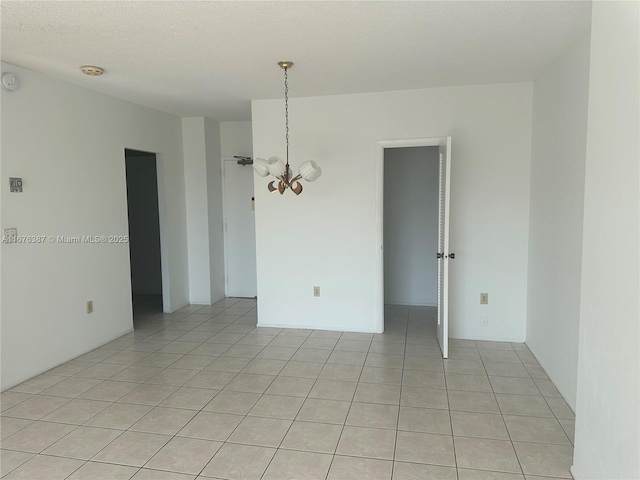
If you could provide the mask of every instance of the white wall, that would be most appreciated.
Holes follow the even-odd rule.
[[[210,291],[211,304],[225,297],[224,268],[224,229],[222,188],[221,151],[221,134],[219,122],[204,118],[205,134],[204,141],[206,149],[206,170],[208,217],[209,259]]]
[[[586,148],[590,37],[587,31],[534,82],[529,247],[528,294],[527,303],[527,344],[570,406],[575,410],[578,357],[578,335],[579,327],[585,156]]]
[[[387,148],[384,153],[384,281],[385,303],[393,304],[437,306],[437,272],[439,177],[439,156],[437,147],[413,147],[409,148]]]
[[[211,304],[224,298],[224,257],[222,207],[222,181],[221,172],[220,123],[203,117],[189,117],[182,119],[187,215],[190,300],[191,304]]]
[[[221,154],[224,157],[233,157],[234,155],[249,156],[253,156],[252,137],[252,130],[251,121],[237,121],[235,122],[220,122]]]
[[[133,153],[128,149],[126,156],[126,175],[131,278],[132,294],[162,295],[162,281],[157,176],[155,155],[145,155]]]
[[[255,177],[258,287],[258,317],[261,325],[278,325],[366,331],[375,331],[376,282],[374,277],[378,255],[376,212],[376,144],[377,140],[452,136],[451,249],[458,257],[451,264],[451,337],[523,341],[525,334],[532,84],[507,84],[503,85],[459,87],[294,99],[290,100],[290,157],[294,168],[310,158],[319,161],[325,174],[296,197],[287,191],[284,196],[267,194],[266,179]],[[252,101],[254,156],[285,155],[282,100]],[[480,310],[479,292],[490,293],[490,305]],[[480,313],[489,311],[489,328],[480,327]],[[312,286],[321,285],[321,298],[312,297]]]
[[[16,227],[22,235],[124,235],[128,234],[124,153],[125,148],[158,153],[158,173],[162,179],[160,211],[166,218],[162,247],[169,261],[162,267],[168,271],[170,294],[165,300],[172,310],[188,304],[187,254],[181,129],[180,118],[92,92],[15,66],[3,64],[2,70],[17,73],[21,83],[20,89],[12,93],[2,92],[2,162],[1,195],[3,228]],[[16,244],[2,245],[2,344],[2,390],[114,339],[132,329],[132,315],[128,244],[59,244],[45,243],[37,245]],[[23,194],[8,193],[8,176],[24,177]],[[85,309],[86,300],[94,300],[94,314],[86,315]]]
[[[191,304],[212,304],[211,294],[208,195],[207,158],[205,139],[205,126],[203,117],[182,118],[183,151],[185,171],[186,214],[188,236],[189,298]]]
[[[587,135],[584,224],[575,447],[572,471],[575,479],[640,479],[640,344],[639,267],[640,263],[639,188],[640,127],[639,114],[640,96],[639,47],[640,29],[639,25],[640,5],[636,2],[593,2]]]

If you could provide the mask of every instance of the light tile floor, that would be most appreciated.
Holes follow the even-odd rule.
[[[570,477],[574,415],[525,345],[451,339],[450,359],[443,362],[435,334],[435,309],[398,306],[386,307],[384,334],[348,333],[291,329],[256,328],[255,300],[226,299],[212,306],[189,306],[169,316],[157,312],[158,303],[151,301],[137,310],[135,331],[1,394],[2,476],[8,479],[135,479],[170,480],[207,479],[388,479],[533,480]]]

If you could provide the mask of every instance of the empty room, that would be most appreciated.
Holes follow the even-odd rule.
[[[477,480],[640,480],[639,115],[640,2],[632,1],[459,1],[229,2],[99,1],[40,2],[10,0],[1,2],[1,264],[0,477],[10,479],[217,480]]]

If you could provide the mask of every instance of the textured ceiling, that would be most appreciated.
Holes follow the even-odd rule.
[[[327,2],[107,1],[5,1],[1,3],[2,61],[41,72],[102,93],[182,116],[206,116],[220,120],[250,119],[250,100],[282,97],[282,72],[275,63],[284,59],[296,61],[290,74],[291,96],[314,96],[459,85],[530,81],[590,24],[590,2],[575,1],[444,1]],[[87,77],[78,70],[83,64],[97,65],[106,69],[103,77]]]

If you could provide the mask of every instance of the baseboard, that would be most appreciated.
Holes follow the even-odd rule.
[[[96,346],[92,347],[73,357],[49,367],[32,375],[17,382],[4,387],[2,390],[2,392],[6,391],[28,380],[67,363],[80,357],[98,348],[100,348],[134,331],[133,327],[127,330],[127,331],[116,336],[112,337],[108,340]]]
[[[570,468],[570,473],[573,480],[579,480],[583,478],[586,478],[586,476],[584,476],[576,474],[576,471],[575,464],[572,464]]]
[[[171,306],[171,310],[168,312],[162,312],[168,314],[174,313],[183,308],[187,306],[191,305],[190,301],[186,303],[185,303],[180,306],[176,308],[173,308],[173,306]]]
[[[437,303],[424,303],[402,302],[389,302],[385,301],[385,305],[396,306],[406,306],[427,307],[437,307]]]
[[[487,337],[479,336],[469,336],[461,335],[451,336],[450,334],[449,338],[452,339],[468,340],[491,341],[501,342],[520,343],[525,343],[525,339],[519,338],[509,337],[505,337],[485,336]]]
[[[556,388],[562,396],[571,410],[575,413],[575,397],[572,395],[568,395],[565,389],[565,385],[558,381],[553,366],[547,364],[546,360],[541,361],[542,356],[539,357],[535,348],[534,348],[525,341],[525,343],[540,365],[544,370],[547,375]],[[567,401],[568,397],[572,402]]]
[[[257,326],[258,327],[279,328],[288,329],[320,330],[333,331],[347,332],[368,333],[383,333],[374,329],[348,328],[341,327],[337,326],[323,326],[301,325],[280,324],[276,323],[262,323],[258,321]]]

